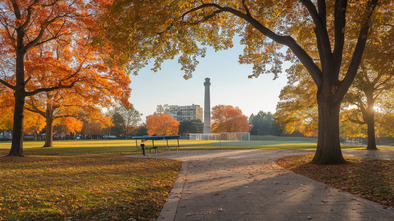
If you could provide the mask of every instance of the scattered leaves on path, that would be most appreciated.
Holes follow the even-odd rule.
[[[294,156],[286,157],[276,161],[279,165],[294,172],[329,185],[338,189],[359,195],[364,198],[377,202],[388,207],[394,207],[394,160],[372,160],[353,157],[344,157],[348,162],[347,164],[333,165],[319,165],[308,163],[312,161],[313,155],[300,155],[298,156]]]

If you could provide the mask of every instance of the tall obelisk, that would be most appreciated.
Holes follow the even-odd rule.
[[[205,78],[204,87],[205,85],[205,91],[204,110],[204,123],[203,132],[204,134],[208,134],[211,133],[211,129],[210,106],[210,87],[211,83],[210,82],[210,78]]]

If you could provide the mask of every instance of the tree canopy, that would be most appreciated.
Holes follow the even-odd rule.
[[[110,59],[108,55],[111,48],[103,46],[92,45],[93,39],[96,35],[98,28],[97,20],[100,14],[111,1],[104,0],[98,1],[75,0],[71,1],[59,0],[8,0],[0,2],[0,53],[2,57],[0,77],[0,83],[14,91],[14,99],[13,139],[9,156],[23,156],[23,123],[25,103],[25,98],[44,92],[49,92],[60,89],[79,87],[91,91],[99,90],[104,93],[108,88],[112,88],[112,92],[116,91],[114,95],[126,104],[130,90],[127,87],[129,80],[123,68],[114,56],[110,57],[111,63],[106,62]],[[101,99],[101,97],[94,97],[92,92],[89,99]],[[95,82],[89,85],[85,82]]]
[[[249,119],[249,122],[252,128],[251,127],[250,134],[253,135],[281,135],[281,131],[277,121],[275,120],[274,115],[270,112],[267,113],[263,111],[259,111],[256,115],[252,114]]]
[[[153,113],[155,114],[148,116],[146,126],[148,135],[150,136],[157,135],[178,135],[179,127],[179,122],[174,119],[170,116],[166,114],[157,113]]]
[[[218,105],[212,108],[212,115],[211,119],[212,123],[212,132],[214,133],[227,132],[249,132],[249,125],[247,117],[246,117],[238,107],[234,107],[230,105]]]
[[[253,72],[249,77],[256,77],[263,73],[272,73],[276,75],[281,72],[283,57],[292,61],[298,60],[304,66],[317,89],[316,95],[318,106],[318,144],[313,162],[321,164],[344,163],[339,141],[339,112],[341,102],[357,74],[371,25],[371,18],[379,0],[369,0],[351,1],[343,0],[329,1],[321,0],[313,1],[309,0],[259,1],[244,0],[198,1],[137,1],[126,0],[117,2],[112,6],[110,14],[102,24],[106,32],[103,36],[113,42],[115,49],[120,51],[131,60],[130,67],[134,69],[144,66],[151,57],[155,57],[154,71],[159,69],[162,61],[166,59],[172,59],[179,55],[178,60],[185,72],[185,78],[189,78],[197,63],[197,57],[205,55],[205,46],[211,46],[216,50],[226,49],[232,46],[232,39],[236,33],[241,36],[241,43],[245,45],[244,54],[240,56],[240,63],[253,64]],[[127,48],[135,35],[139,39],[146,39],[138,43],[141,47],[136,51],[134,47]],[[350,55],[349,63],[342,62],[344,54]],[[345,37],[351,37],[355,41],[345,41]],[[285,54],[283,46],[287,46],[289,53]],[[355,35],[347,35],[350,30]],[[149,31],[144,31],[145,27],[149,27]]]

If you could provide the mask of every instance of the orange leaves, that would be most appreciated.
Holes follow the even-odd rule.
[[[166,114],[158,114],[156,113],[148,117],[146,126],[148,130],[148,133],[150,136],[155,135],[177,135],[179,130],[179,122],[175,120],[170,116]]]
[[[64,118],[59,122],[56,124],[61,124],[63,128],[63,131],[68,134],[70,133],[74,133],[74,134],[81,131],[83,124],[83,122],[73,117],[67,117],[65,118]]]
[[[212,132],[218,133],[221,132],[249,132],[249,125],[248,120],[246,116],[242,114],[242,112],[238,107],[234,107],[230,105],[218,105],[212,108],[212,122],[213,120],[212,128]]]
[[[45,118],[38,114],[29,112],[25,112],[24,125],[24,132],[28,134],[39,134],[41,131],[45,126]]]

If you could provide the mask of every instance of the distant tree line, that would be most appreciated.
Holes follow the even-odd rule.
[[[251,135],[273,135],[278,136],[282,134],[282,130],[278,121],[275,120],[274,115],[270,112],[259,111],[256,115],[252,114],[249,119],[249,123],[251,127],[250,132]]]

